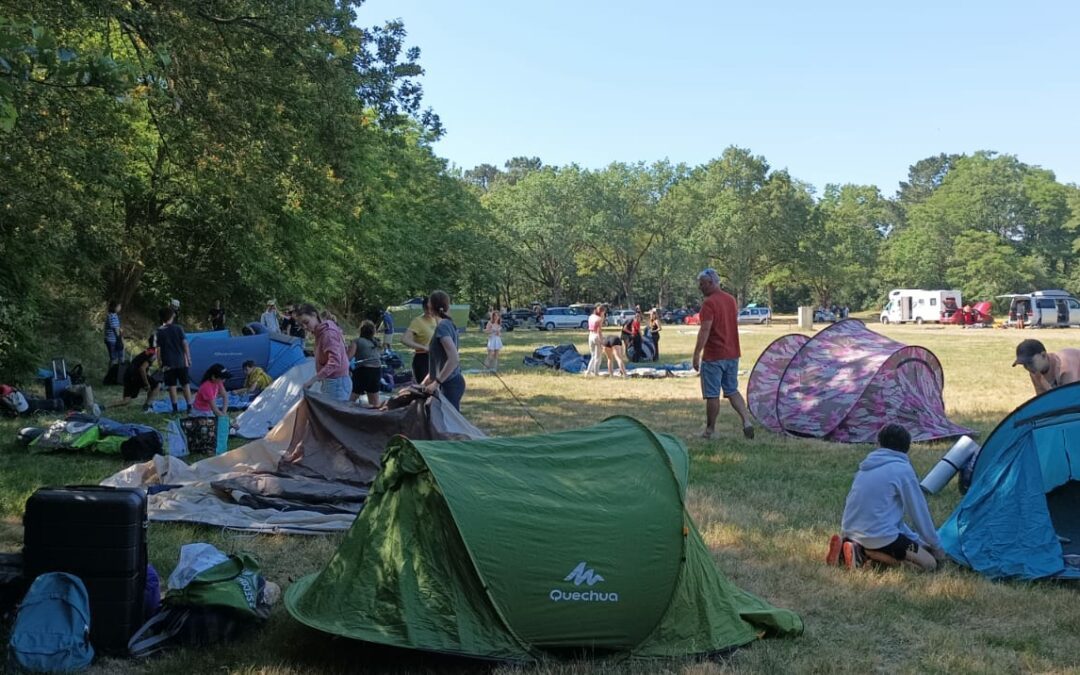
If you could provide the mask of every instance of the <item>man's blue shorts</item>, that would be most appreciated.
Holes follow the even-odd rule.
[[[710,361],[702,361],[700,367],[700,376],[703,399],[717,399],[722,395],[726,398],[738,392],[738,383],[737,379],[739,358]]]

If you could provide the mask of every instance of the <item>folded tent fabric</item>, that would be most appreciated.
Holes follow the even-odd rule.
[[[227,411],[237,411],[244,410],[251,404],[251,396],[246,394],[240,395],[233,392],[228,392]],[[167,397],[165,398],[160,398],[153,403],[149,412],[160,414],[169,414],[173,412],[172,403]],[[177,405],[178,412],[187,412],[188,408],[186,402],[182,396],[178,396]]]
[[[149,517],[154,521],[189,522],[259,532],[313,534],[347,530],[356,514],[324,507],[342,502],[343,486],[364,489],[378,468],[382,452],[391,437],[405,432],[421,438],[477,438],[485,435],[439,396],[414,402],[401,409],[385,411],[364,409],[308,392],[281,421],[262,439],[255,440],[233,451],[189,465],[174,457],[157,456],[149,462],[134,465],[101,482],[114,487],[149,487],[163,484],[180,486],[149,496]],[[270,476],[304,481],[305,501],[298,498],[298,483],[263,481],[274,488],[267,496],[244,492],[259,482],[225,483],[231,479]],[[303,443],[303,459],[295,463],[282,462],[282,456],[294,439]],[[290,493],[283,496],[276,488],[286,485]]]

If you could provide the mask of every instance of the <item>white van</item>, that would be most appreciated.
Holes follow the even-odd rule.
[[[1034,327],[1066,327],[1080,324],[1080,302],[1071,294],[1063,290],[1045,290],[1024,294],[1011,294],[997,297],[1010,299],[1010,306],[1006,324],[1012,326],[1022,325]]]
[[[879,318],[881,324],[913,322],[919,324],[926,322],[939,322],[949,317],[962,307],[960,290],[895,289],[889,292],[889,299]]]

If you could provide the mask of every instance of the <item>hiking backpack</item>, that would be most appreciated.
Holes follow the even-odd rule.
[[[56,672],[80,670],[90,665],[94,657],[94,651],[89,639],[90,627],[89,597],[83,582],[77,577],[68,573],[54,572],[40,575],[33,582],[19,607],[9,642],[9,657],[18,667],[33,672]]]

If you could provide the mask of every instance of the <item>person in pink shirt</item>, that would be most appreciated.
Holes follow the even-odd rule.
[[[208,368],[203,377],[193,402],[191,414],[196,417],[221,417],[227,415],[227,394],[224,383],[229,377],[228,371],[223,364],[215,363]],[[218,403],[219,396],[222,402],[219,407]]]
[[[1065,348],[1053,353],[1048,353],[1040,340],[1028,339],[1021,342],[1016,349],[1016,358],[1012,366],[1022,365],[1028,372],[1037,395],[1057,387],[1080,381],[1080,349]]]
[[[590,353],[590,359],[588,367],[586,371],[586,376],[598,376],[602,354],[604,349],[602,334],[602,330],[606,315],[606,307],[599,303],[595,305],[594,311],[590,316],[588,320],[588,342]]]
[[[317,309],[312,304],[300,304],[294,313],[306,330],[315,336],[315,356],[316,374],[304,384],[305,388],[312,386],[316,382],[320,382],[322,394],[340,401],[349,401],[352,393],[352,382],[349,372],[349,362],[346,345],[340,327],[331,319],[322,319]]]

